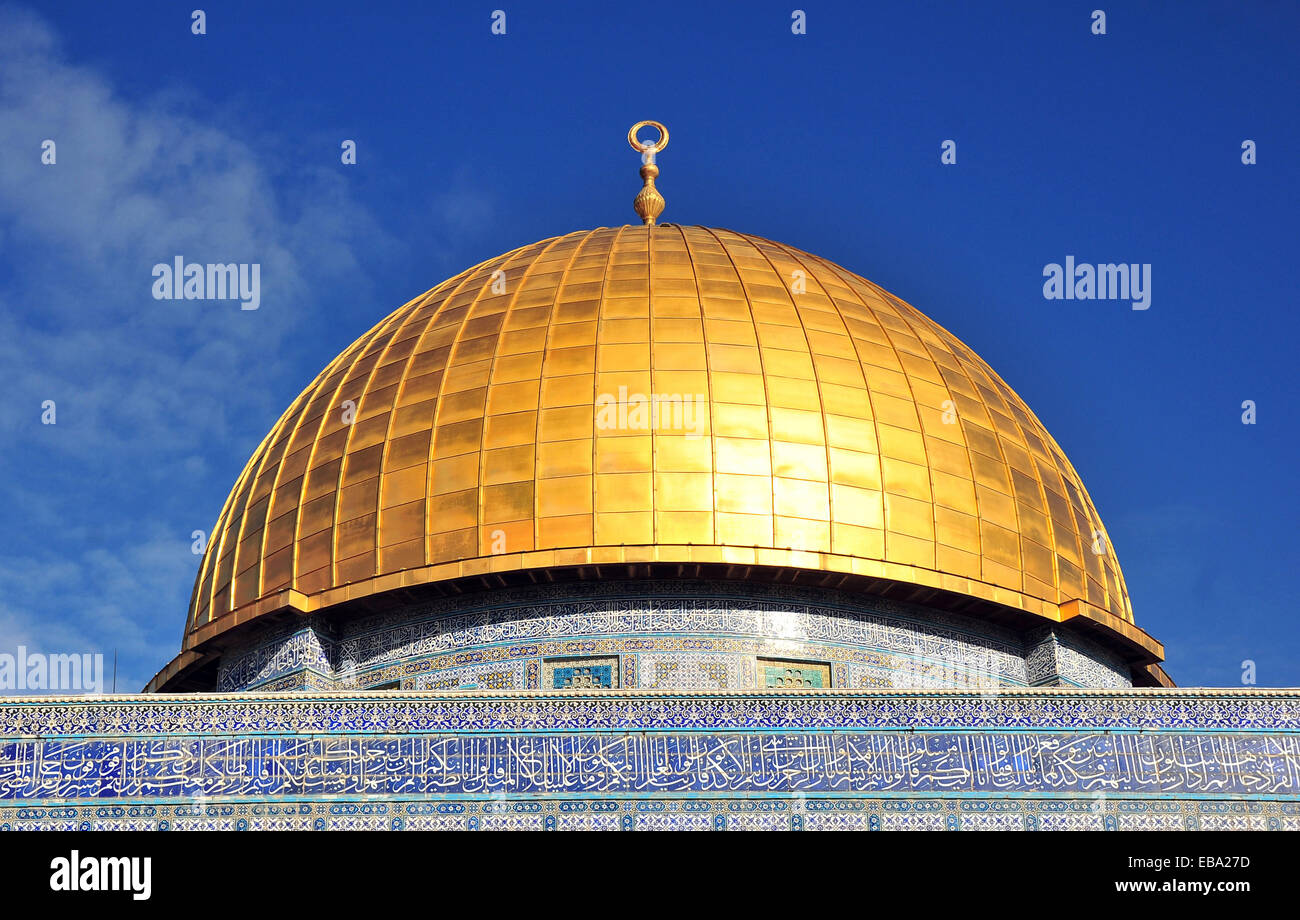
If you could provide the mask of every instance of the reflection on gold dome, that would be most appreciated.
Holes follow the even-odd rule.
[[[1124,579],[1093,504],[1064,454],[1018,396],[965,345],[912,307],[845,269],[785,245],[736,232],[670,225],[585,230],[526,246],[462,272],[392,313],[334,360],[289,408],[254,454],[226,502],[198,575],[185,642],[187,649],[260,615],[283,609],[307,612],[396,589],[479,574],[625,562],[723,563],[852,574],[950,592],[1057,620],[1081,615],[1158,653],[1159,645],[1134,627]],[[653,425],[644,421],[652,401],[660,411]]]

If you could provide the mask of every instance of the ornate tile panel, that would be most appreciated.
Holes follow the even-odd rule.
[[[778,831],[791,830],[791,824],[790,815],[783,813],[758,813],[752,814],[729,815],[726,824],[727,830]]]
[[[1067,813],[1063,814],[1045,814],[1040,817],[1038,823],[1038,829],[1046,831],[1079,830],[1100,831],[1106,829],[1104,817],[1100,814],[1084,813]]]
[[[965,830],[1012,831],[1025,830],[1024,816],[1015,812],[999,812],[986,814],[962,815],[960,821],[960,829]]]
[[[824,662],[850,686],[914,688],[1062,685],[1120,687],[1130,683],[1123,663],[1077,636],[1046,628],[1026,637],[995,624],[907,604],[831,590],[789,586],[640,581],[519,588],[439,600],[334,626],[316,617],[305,627],[279,630],[225,656],[218,675],[221,690],[351,689],[399,681],[405,687],[449,689],[485,683],[466,675],[475,669],[512,675],[512,687],[552,686],[543,679],[531,684],[526,675],[553,657],[620,657],[630,678],[621,685],[678,689],[755,688],[764,684],[754,665],[757,657]],[[684,655],[703,655],[709,664],[704,673],[692,665],[675,667],[667,663]]]
[[[577,815],[560,815],[556,822],[556,830],[603,831],[620,831],[620,817],[616,814],[579,814]]]
[[[645,831],[707,831],[712,829],[713,823],[712,817],[708,814],[694,814],[669,813],[665,814],[644,814],[636,816],[634,826],[636,830]]]
[[[642,675],[640,687],[650,689],[720,690],[744,686],[743,670],[739,656],[682,652],[684,653],[646,653],[638,656],[639,670]]]
[[[513,661],[444,669],[440,671],[404,678],[414,690],[456,690],[465,689],[504,690],[527,689],[527,667],[525,661]]]
[[[0,830],[273,830],[380,829],[395,830],[705,830],[867,830],[897,829],[960,830],[1193,830],[1207,826],[1259,830],[1294,830],[1300,822],[1300,806],[1293,802],[1124,799],[978,798],[911,800],[892,798],[826,799],[796,798],[771,800],[704,798],[673,800],[578,801],[546,798],[504,804],[499,798],[449,802],[319,803],[278,806],[239,804],[195,808],[189,805],[66,805],[49,808],[0,806]]]
[[[672,733],[389,735],[128,738],[122,739],[46,738],[6,742],[0,750],[0,801],[293,797],[599,794],[632,795],[649,788],[661,795],[718,792],[742,794],[903,794],[908,796],[978,792],[1043,792],[1057,794],[1137,793],[1164,796],[1294,796],[1300,793],[1300,735],[1060,732],[992,733],[923,731],[838,734],[820,732]]]
[[[804,823],[804,829],[810,831],[852,831],[879,830],[879,821],[872,822],[872,815],[865,813],[814,813],[806,816]]]
[[[562,690],[567,689],[613,689],[620,686],[619,663],[617,657],[582,656],[573,658],[545,659],[542,663],[542,686],[548,689]]]
[[[0,829],[602,829],[942,829],[947,830],[1296,829],[1300,821],[1300,691],[1083,690],[1047,688],[993,693],[830,690],[669,692],[641,690],[429,693],[332,693],[0,700]]]
[[[830,665],[824,663],[766,658],[759,658],[758,665],[760,679],[765,689],[807,689],[812,688],[827,689],[832,686]]]
[[[645,691],[414,693],[410,692],[263,694],[206,694],[104,698],[0,697],[0,739],[27,736],[185,736],[333,734],[367,733],[380,729],[407,735],[536,730],[542,725],[553,731],[748,730],[758,728],[849,731],[930,728],[975,729],[1053,728],[1068,731],[1300,732],[1300,690],[1201,690],[1144,688],[1119,691],[1003,688],[993,695],[954,691],[836,690],[781,694],[746,691],[649,692]],[[5,741],[0,740],[0,762],[4,760]]]

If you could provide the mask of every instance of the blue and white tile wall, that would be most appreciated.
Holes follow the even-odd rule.
[[[219,690],[362,688],[398,682],[407,689],[540,688],[547,659],[585,656],[622,658],[617,686],[668,689],[756,688],[755,658],[766,657],[822,662],[832,666],[835,686],[980,689],[1034,685],[1131,686],[1125,663],[1085,640],[1051,628],[1025,636],[991,623],[912,605],[837,591],[766,585],[671,582],[588,583],[511,590],[445,600],[329,626],[322,618],[268,635],[228,654],[219,668]]]

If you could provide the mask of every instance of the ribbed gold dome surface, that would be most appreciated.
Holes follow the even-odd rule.
[[[843,268],[785,245],[724,230],[665,225],[576,232],[519,249],[461,273],[395,311],[349,347],[298,397],[255,452],[226,503],[198,572],[185,647],[290,602],[310,610],[400,587],[485,572],[622,561],[731,562],[855,573],[959,592],[1058,620],[1075,599],[1132,623],[1123,577],[1091,500],[1063,452],[1018,396],[965,345],[912,307]],[[660,415],[657,428],[611,410],[609,401],[640,395],[701,401],[699,424]]]

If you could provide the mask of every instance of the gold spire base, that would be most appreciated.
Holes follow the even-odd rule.
[[[667,203],[655,186],[655,179],[660,173],[655,161],[656,154],[666,148],[669,137],[666,127],[660,123],[652,121],[642,121],[634,125],[630,130],[628,136],[629,144],[642,155],[643,166],[639,169],[644,185],[634,200],[634,209],[646,226],[653,226]],[[636,136],[641,127],[651,126],[659,131],[659,138],[655,141],[642,141]]]
[[[665,207],[666,202],[655,186],[655,178],[659,172],[658,167],[652,164],[647,164],[641,168],[640,173],[645,183],[643,187],[634,199],[634,209],[645,225],[652,226]]]

